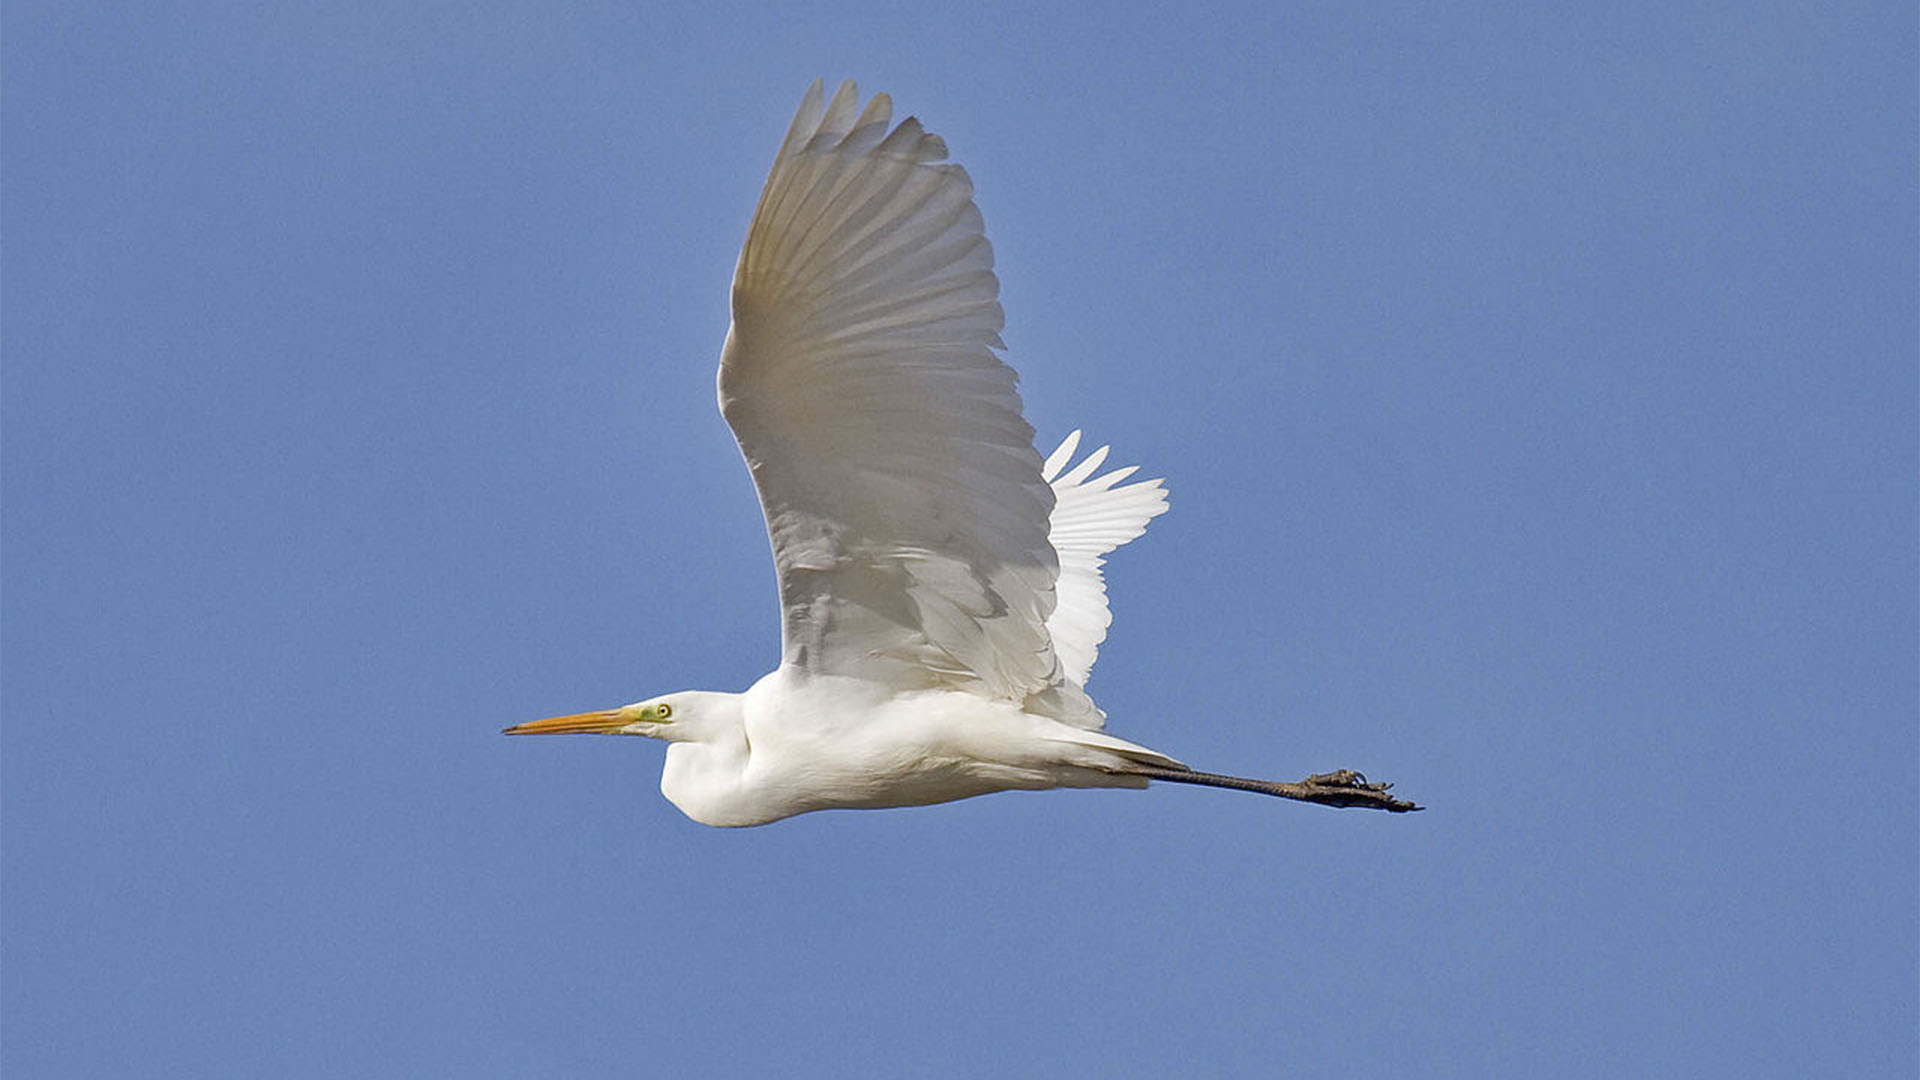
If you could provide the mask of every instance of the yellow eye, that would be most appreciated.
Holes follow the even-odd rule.
[[[672,706],[666,703],[662,703],[655,706],[656,718],[663,721],[669,719],[672,714]]]

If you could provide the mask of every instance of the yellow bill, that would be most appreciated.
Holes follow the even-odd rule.
[[[503,729],[503,734],[514,735],[582,733],[614,734],[633,721],[628,709],[610,709],[578,714],[566,715],[526,722]]]

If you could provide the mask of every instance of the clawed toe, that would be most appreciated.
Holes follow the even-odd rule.
[[[1363,774],[1349,769],[1340,769],[1329,773],[1312,775],[1303,782],[1309,785],[1344,788],[1359,788],[1376,791],[1386,791],[1392,784],[1383,783],[1377,784],[1369,783]]]

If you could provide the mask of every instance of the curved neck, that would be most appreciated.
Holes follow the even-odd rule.
[[[689,710],[689,727],[670,743],[660,781],[662,794],[691,818],[709,825],[753,824],[758,822],[738,820],[742,789],[752,751],[744,727],[740,694],[703,694],[695,710]]]

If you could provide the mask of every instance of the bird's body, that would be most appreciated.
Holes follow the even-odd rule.
[[[660,789],[693,820],[716,826],[754,825],[809,811],[832,808],[870,809],[930,804],[1004,790],[1061,787],[1146,787],[1148,778],[1127,773],[1129,763],[1176,764],[1150,750],[963,691],[931,689],[901,693],[865,679],[809,673],[783,665],[740,695],[692,692],[661,699],[681,702],[674,716],[696,727],[710,709],[714,720],[712,737],[674,742],[669,748]]]
[[[886,94],[860,105],[850,82],[825,102],[817,82],[804,99],[767,180],[733,278],[733,321],[722,350],[717,396],[757,486],[773,550],[782,607],[782,663],[743,694],[687,690],[613,709],[517,725],[510,734],[585,732],[644,735],[671,741],[660,788],[688,817],[713,826],[751,826],[818,809],[917,806],[1010,789],[1144,786],[1164,778],[1333,802],[1280,785],[1193,772],[1170,757],[1109,735],[1084,685],[1109,623],[1101,560],[1167,508],[1159,480],[1126,483],[1134,468],[1099,473],[1106,447],[1075,461],[1077,431],[1043,462],[1022,413],[1013,371],[996,356],[1002,319],[991,254],[964,170],[944,160],[946,145],[911,118],[893,126]],[[1383,788],[1347,786],[1348,805],[1376,805]]]

